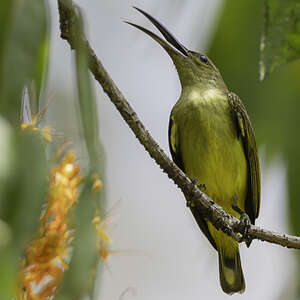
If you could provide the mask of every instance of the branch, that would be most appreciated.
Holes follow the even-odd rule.
[[[67,40],[72,49],[76,50],[76,44],[75,40],[79,39],[86,49],[87,54],[89,61],[89,68],[92,73],[121,115],[145,149],[160,167],[174,182],[182,191],[190,205],[194,205],[201,210],[203,217],[211,222],[216,228],[233,237],[238,241],[242,242],[241,234],[245,231],[245,226],[236,218],[230,215],[198,188],[173,161],[170,160],[145,128],[135,112],[111,78],[96,55],[83,34],[76,32],[76,23],[78,20],[76,11],[77,7],[73,4],[72,0],[58,0],[60,19],[61,38]],[[300,249],[300,239],[299,237],[278,233],[251,225],[247,233],[251,239],[257,239],[290,248]]]

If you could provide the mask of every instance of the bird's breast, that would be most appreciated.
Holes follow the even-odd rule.
[[[173,109],[172,114],[178,128],[178,139],[180,146],[181,155],[185,171],[190,178],[197,178],[199,183],[207,185],[207,194],[218,202],[218,198],[225,209],[224,199],[231,206],[233,197],[243,198],[245,200],[247,184],[247,164],[242,143],[238,136],[235,121],[226,96],[214,90],[209,90],[204,93],[193,91],[187,97],[179,100]]]

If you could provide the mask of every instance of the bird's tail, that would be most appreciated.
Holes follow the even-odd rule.
[[[220,280],[221,286],[224,292],[228,294],[239,293],[243,293],[245,289],[245,282],[241,265],[240,256],[238,246],[234,252],[230,251],[232,253],[226,253],[226,248],[222,248],[218,250],[219,256],[219,270]]]

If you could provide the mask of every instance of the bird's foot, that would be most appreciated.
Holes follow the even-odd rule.
[[[251,243],[252,239],[249,235],[248,233],[251,226],[251,221],[248,215],[244,212],[235,204],[233,205],[232,206],[233,210],[234,210],[240,214],[240,222],[238,228],[238,229],[242,236],[242,240],[245,241],[246,245],[249,247]]]
[[[207,187],[206,188],[206,184],[202,183],[197,184],[198,180],[197,178],[193,178],[189,179],[191,180],[193,184],[198,186],[198,187],[201,191],[205,191]]]
[[[206,184],[202,183],[198,185],[198,186],[201,191],[205,191],[207,187]]]

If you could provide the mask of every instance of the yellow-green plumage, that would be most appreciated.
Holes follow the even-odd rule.
[[[143,27],[127,22],[146,33],[159,43],[167,52],[173,61],[178,73],[182,88],[182,92],[180,98],[172,109],[169,125],[169,139],[170,151],[175,162],[191,179],[197,179],[197,184],[205,187],[205,193],[230,214],[239,218],[239,214],[233,206],[237,207],[248,215],[253,224],[258,216],[260,204],[260,170],[254,133],[246,111],[240,99],[234,94],[229,92],[219,71],[205,55],[189,50],[176,40],[172,34],[160,23],[146,12],[136,8],[150,20],[158,29],[169,43]],[[195,207],[190,208],[199,226],[214,248],[218,251],[219,259],[220,281],[223,291],[229,294],[245,291],[245,283],[240,260],[239,245],[233,238],[218,230],[208,221],[204,219],[200,211]]]
[[[197,179],[197,183],[205,183],[206,187],[205,192],[229,213],[234,216],[239,217],[238,213],[232,209],[232,205],[236,204],[240,209],[244,211],[244,202],[246,198],[247,190],[247,164],[241,139],[237,139],[237,134],[236,125],[232,117],[232,112],[226,95],[217,90],[213,90],[204,91],[195,87],[189,87],[184,89],[181,97],[174,107],[171,114],[172,124],[170,131],[175,138],[170,144],[174,153],[179,146],[182,163],[184,170],[189,177]],[[243,291],[245,286],[243,275],[240,265],[238,243],[221,231],[216,230],[212,224],[208,223],[208,230],[215,244],[220,256],[220,264],[221,272],[220,277],[222,284],[224,290],[229,293],[236,291]],[[229,261],[230,266],[225,265]]]

